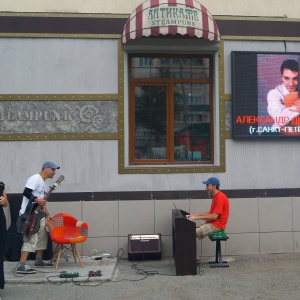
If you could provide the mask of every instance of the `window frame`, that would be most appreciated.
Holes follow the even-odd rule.
[[[171,166],[190,165],[191,167],[197,165],[210,166],[215,163],[214,150],[214,132],[215,128],[214,115],[214,84],[215,77],[214,70],[214,55],[210,53],[200,54],[176,54],[154,53],[128,53],[128,85],[129,97],[128,101],[129,131],[128,148],[129,146],[129,166],[138,165],[167,165]],[[210,132],[209,131],[210,141],[210,160],[200,161],[175,161],[174,158],[174,101],[174,86],[179,83],[182,84],[209,84]],[[135,159],[135,95],[134,91],[136,86],[166,86],[166,118],[167,122],[166,131],[166,146],[167,152],[166,159]],[[190,59],[209,58],[209,78],[197,78],[193,79],[181,78],[133,78],[132,73],[132,58],[142,58],[140,57],[155,58],[159,57],[167,59],[178,58]]]

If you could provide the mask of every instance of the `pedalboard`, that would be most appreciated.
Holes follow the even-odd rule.
[[[77,272],[70,272],[62,271],[59,276],[61,278],[75,278],[79,276],[79,273]]]
[[[96,270],[98,271],[89,271],[88,277],[89,276],[90,277],[94,277],[101,276],[101,270]]]

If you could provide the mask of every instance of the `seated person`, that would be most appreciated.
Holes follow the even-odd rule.
[[[209,211],[197,214],[191,214],[186,216],[190,220],[203,220],[206,222],[196,227],[196,234],[199,239],[203,239],[204,237],[208,236],[213,233],[221,230],[225,230],[229,215],[229,201],[227,197],[224,193],[219,190],[220,183],[218,179],[213,177],[201,183],[206,184],[206,189],[208,193],[213,196],[211,206]]]

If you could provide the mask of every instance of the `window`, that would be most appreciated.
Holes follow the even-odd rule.
[[[177,164],[213,164],[213,141],[212,137],[213,127],[213,104],[213,57],[209,55],[194,56],[184,55],[180,56],[158,55],[144,55],[130,54],[129,60],[129,164],[134,165]]]

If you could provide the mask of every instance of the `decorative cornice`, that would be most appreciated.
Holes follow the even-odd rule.
[[[73,38],[120,38],[128,15],[118,14],[87,14],[47,13],[6,13],[0,13],[0,37],[45,37],[52,38],[56,37]],[[218,26],[222,39],[255,40],[287,40],[296,41],[300,40],[300,33],[299,29],[300,18],[259,17],[235,16],[214,16]]]

